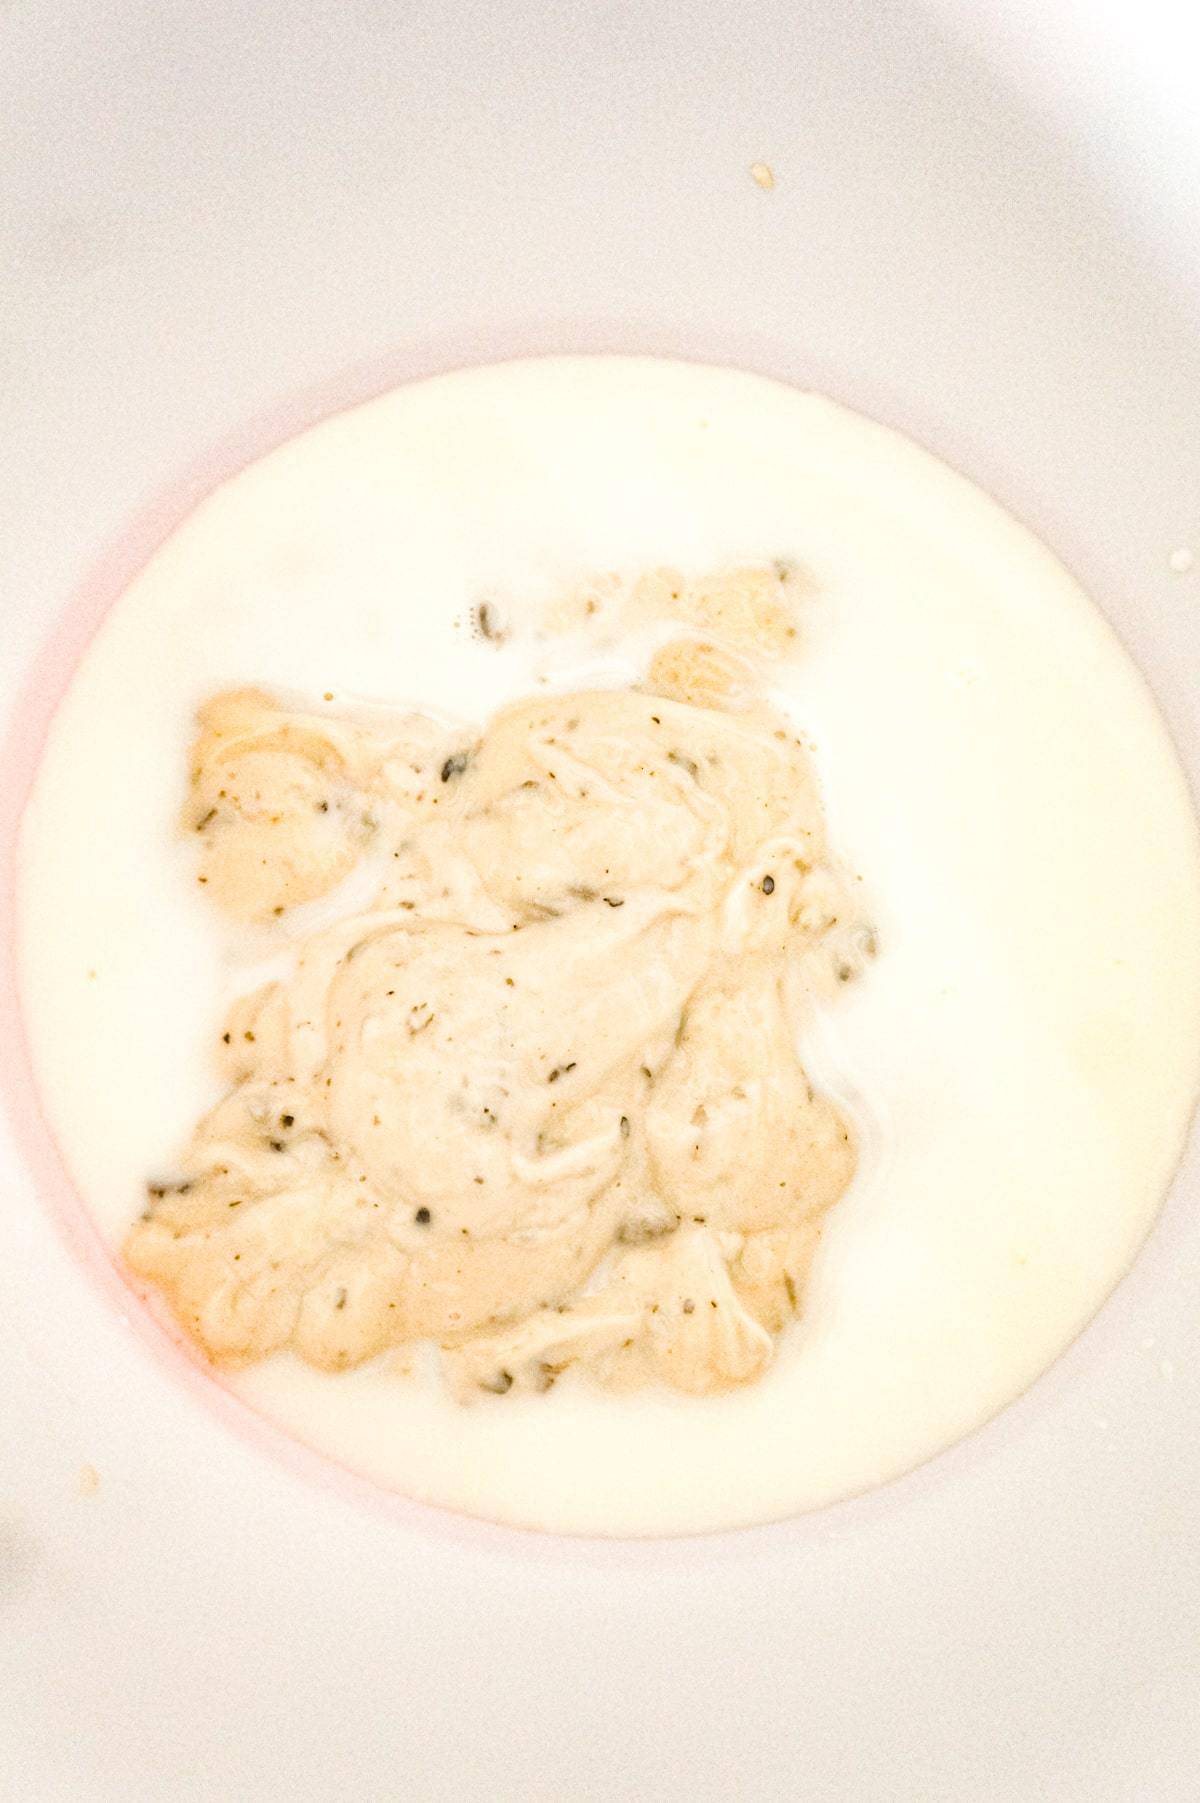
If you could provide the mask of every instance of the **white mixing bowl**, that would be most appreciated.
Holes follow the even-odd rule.
[[[989,489],[1048,540],[1103,605],[1152,684],[1192,776],[1200,779],[1200,133],[1188,123],[1188,67],[1200,43],[1182,8],[886,0],[681,0],[663,9],[621,0],[502,0],[418,9],[397,0],[4,0],[0,7],[0,702],[11,725],[0,831],[6,857],[48,706],[97,611],[212,480],[312,417],[410,374],[541,349],[647,350],[736,363],[822,389],[910,432]],[[602,1546],[491,1529],[331,1485],[319,1460],[241,1436],[147,1348],[121,1297],[35,1180],[38,1130],[6,1030],[12,1117],[0,1140],[0,1794],[29,1799],[642,1799],[840,1799],[884,1803],[1159,1803],[1196,1797],[1200,1589],[1200,1147],[1194,1145],[1151,1243],[1092,1328],[1017,1406],[933,1465],[866,1499],[776,1527],[698,1541]]]

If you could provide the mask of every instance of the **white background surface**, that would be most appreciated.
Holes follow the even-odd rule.
[[[418,10],[382,0],[267,4],[8,0],[0,9],[0,656],[6,702],[55,610],[124,522],[214,444],[278,402],[391,354],[394,373],[520,350],[577,346],[719,355],[829,390],[921,436],[1041,529],[1112,613],[1194,760],[1200,586],[1166,566],[1175,545],[1200,546],[1198,141],[1185,136],[1196,35],[1179,7],[844,4],[495,5]],[[1197,1795],[1200,1224],[1195,1156],[1136,1271],[1071,1354],[998,1423],[924,1472],[870,1499],[786,1526],[713,1541],[626,1548],[532,1540],[417,1514],[401,1522],[270,1462],[195,1408],[76,1269],[6,1146],[0,1193],[0,1796],[44,1800],[722,1798],[1184,1803]],[[761,157],[779,183],[764,195],[746,174]],[[84,1461],[101,1473],[98,1495],[78,1494]]]

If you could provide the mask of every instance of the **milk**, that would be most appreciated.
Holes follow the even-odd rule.
[[[415,384],[317,426],[226,483],[195,511],[120,600],[87,653],[57,714],[24,828],[20,877],[20,960],[25,1011],[43,1100],[71,1174],[114,1251],[142,1205],[146,1177],[169,1170],[197,1115],[218,1093],[210,1057],[227,1003],[279,952],[280,942],[235,931],[203,903],[176,828],[195,705],[221,686],[255,683],[323,705],[405,704],[472,721],[540,685],[637,680],[644,646],[543,634],[547,604],[582,581],[670,563],[689,572],[786,556],[810,574],[797,661],[774,672],[775,694],[814,750],[835,848],[858,874],[880,945],[879,959],[814,1021],[802,1055],[858,1122],[860,1175],[829,1217],[803,1312],[761,1383],[724,1397],[606,1394],[568,1375],[549,1394],[453,1404],[428,1358],[325,1376],[283,1356],[219,1380],[328,1455],[412,1496],[505,1521],[578,1533],[645,1534],[734,1526],[816,1507],[897,1475],[972,1430],[1027,1386],[1077,1334],[1127,1268],[1161,1205],[1200,1081],[1200,852],[1183,778],[1150,697],[1101,617],[1050,553],[978,490],[906,440],[822,399],[734,371],[637,358],[552,358],[471,370]],[[471,629],[481,599],[512,627],[502,646]]]

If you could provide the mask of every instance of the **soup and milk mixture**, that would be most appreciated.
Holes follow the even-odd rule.
[[[945,1447],[1015,1396],[1075,1336],[1128,1265],[1155,1214],[1182,1142],[1200,1067],[1200,882],[1195,825],[1175,758],[1147,693],[1097,613],[1051,555],[986,497],[909,442],[829,402],[744,373],[650,360],[582,358],[511,363],[418,382],[314,427],[223,485],[170,539],[110,613],[60,705],[23,832],[20,947],[26,1015],[44,1101],[73,1179],[130,1277],[227,1386],[312,1445],[410,1496],[529,1526],[598,1533],[680,1532],[768,1519],[864,1490]]]

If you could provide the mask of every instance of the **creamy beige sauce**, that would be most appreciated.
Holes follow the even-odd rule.
[[[369,721],[311,713],[244,690],[208,702],[192,754],[183,824],[196,843],[204,898],[234,920],[275,920],[295,951],[289,972],[236,1003],[220,1037],[229,1092],[201,1123],[172,1177],[150,1182],[147,1208],[123,1247],[130,1268],[159,1286],[181,1323],[212,1358],[245,1363],[287,1348],[320,1369],[341,1370],[418,1339],[434,1338],[460,1401],[527,1387],[543,1393],[572,1365],[622,1389],[654,1381],[697,1395],[758,1379],[798,1305],[825,1211],[849,1184],[854,1156],[847,1124],[805,1077],[796,1042],[816,996],[855,974],[874,944],[854,882],[831,864],[814,781],[800,739],[757,695],[752,655],[772,633],[794,639],[788,586],[775,572],[748,569],[695,585],[672,577],[659,616],[706,612],[719,592],[728,647],[685,636],[660,648],[639,691],[592,690],[536,699],[503,711],[479,737],[420,717]],[[295,940],[288,924],[372,853],[380,874],[372,905]]]
[[[572,1366],[548,1392],[518,1387],[463,1409],[436,1369],[394,1350],[351,1370],[320,1371],[281,1351],[226,1378],[254,1405],[333,1455],[417,1497],[537,1526],[603,1533],[681,1531],[765,1519],[870,1487],[966,1433],[1023,1388],[1077,1332],[1127,1266],[1161,1202],[1196,1089],[1200,1006],[1200,890],[1194,821],[1173,755],[1145,690],[1096,613],[1049,554],[982,495],[907,442],[826,402],[746,375],[659,362],[567,359],[496,367],[419,384],[320,426],[247,471],[201,507],[121,600],[82,664],[56,721],[23,839],[21,952],[26,1012],[45,1101],[80,1189],[116,1248],[144,1210],[146,1176],[173,1172],[200,1116],[230,1087],[210,1061],[235,1001],[263,983],[290,982],[297,946],[373,906],[383,881],[355,795],[382,780],[369,768],[344,784],[317,846],[286,850],[299,877],[313,856],[324,893],[276,918],[268,886],[248,898],[236,932],[203,897],[192,844],[176,842],[180,785],[199,707],[220,692],[256,683],[331,729],[371,711],[373,742],[400,700],[448,729],[488,717],[530,690],[629,690],[663,648],[659,616],[628,609],[645,571],[675,571],[689,584],[748,563],[803,572],[798,648],[772,664],[773,696],[814,761],[839,867],[863,876],[881,953],[867,975],[797,1017],[799,1068],[851,1127],[859,1158],[853,1185],[829,1212],[795,1323],[757,1381],[694,1397],[655,1380],[629,1391]],[[719,591],[692,627],[722,636],[731,618]]]

